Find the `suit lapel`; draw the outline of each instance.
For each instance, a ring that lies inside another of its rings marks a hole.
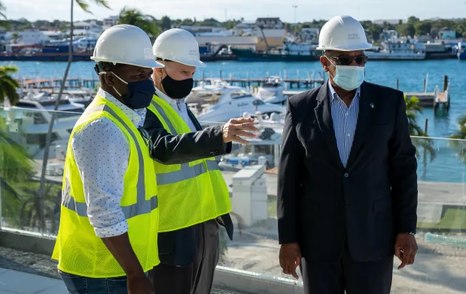
[[[332,119],[331,114],[331,109],[329,99],[329,93],[328,82],[323,86],[322,86],[316,98],[317,104],[314,110],[316,121],[320,130],[321,130],[324,136],[332,156],[339,165],[343,167],[340,159],[334,131]]]
[[[360,149],[364,144],[367,138],[366,134],[371,125],[374,118],[375,113],[375,109],[377,106],[374,102],[374,96],[365,82],[361,86],[361,91],[360,96],[358,117],[357,122],[354,139],[347,164],[348,169],[356,158]]]

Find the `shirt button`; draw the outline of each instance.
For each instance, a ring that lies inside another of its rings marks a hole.
[[[345,172],[347,173],[344,173],[344,177],[347,178],[349,177],[349,173]]]

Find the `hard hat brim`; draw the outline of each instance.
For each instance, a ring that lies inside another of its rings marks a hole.
[[[205,63],[199,60],[198,62],[194,62],[196,63],[190,66],[193,66],[200,68],[203,68],[207,66]]]
[[[197,67],[201,68],[206,67],[206,64],[203,62],[199,60],[189,61],[176,58],[170,60],[185,65],[190,66]]]
[[[163,64],[158,62],[154,60],[145,60],[138,62],[130,62],[121,60],[121,61],[113,59],[109,60],[108,60],[104,58],[95,58],[93,55],[90,59],[95,61],[98,62],[107,62],[115,64],[123,64],[146,68],[161,68],[165,67]]]
[[[349,47],[345,48],[329,46],[319,46],[315,49],[324,51],[328,50],[343,51],[361,51],[368,50],[372,48],[372,44],[370,43],[366,43],[365,45],[361,46]]]

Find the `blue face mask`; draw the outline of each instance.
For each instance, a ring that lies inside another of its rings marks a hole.
[[[132,109],[136,109],[145,108],[149,106],[155,92],[155,88],[152,79],[148,79],[135,82],[127,82],[114,73],[113,73],[118,79],[127,85],[128,89],[127,94],[123,95],[114,87],[113,88],[120,96],[123,101],[125,105]]]
[[[351,91],[359,87],[363,82],[365,78],[365,68],[362,66],[354,66],[334,65],[336,69],[335,75],[332,80],[341,88],[348,91]]]

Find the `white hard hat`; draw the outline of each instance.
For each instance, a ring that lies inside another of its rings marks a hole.
[[[155,57],[164,60],[174,61],[185,65],[197,67],[204,67],[205,65],[200,59],[199,46],[194,36],[189,32],[183,29],[176,28],[168,30],[159,35],[156,39],[153,46],[153,53]]]
[[[150,37],[140,28],[132,25],[123,24],[113,26],[104,31],[97,40],[93,55],[91,59],[97,62],[108,62],[116,64],[124,64],[147,68],[163,67],[163,65],[155,61],[155,58],[152,52]]]
[[[360,23],[357,20],[350,16],[335,16],[324,24],[319,35],[319,44],[317,48],[319,50],[355,51],[371,49],[373,44],[367,42],[367,40],[364,29]]]

